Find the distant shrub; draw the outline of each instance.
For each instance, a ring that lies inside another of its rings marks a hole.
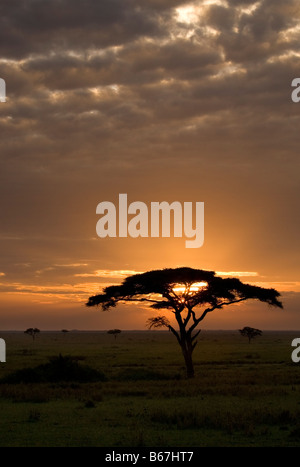
[[[81,383],[89,382],[106,381],[105,374],[86,365],[81,365],[70,356],[62,356],[61,354],[57,357],[52,357],[48,363],[40,365],[34,368],[27,368],[19,370],[1,379],[2,383],[14,384],[23,383],[38,383],[49,382],[53,383],[58,382],[83,382]]]

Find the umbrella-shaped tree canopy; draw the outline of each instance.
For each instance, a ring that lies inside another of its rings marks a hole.
[[[250,299],[258,300],[271,306],[283,308],[282,304],[279,299],[280,293],[273,288],[268,289],[243,283],[238,278],[223,278],[218,276],[212,271],[182,267],[183,268],[155,270],[127,277],[121,284],[104,288],[103,293],[90,297],[86,306],[101,306],[104,311],[115,306],[120,302],[148,302],[151,308],[158,309],[167,309],[173,312],[179,327],[179,331],[175,330],[164,316],[157,317],[150,320],[150,327],[164,326],[170,329],[176,337],[182,349],[185,359],[189,376],[193,375],[191,356],[196,344],[195,338],[200,331],[193,335],[192,333],[201,321],[205,318],[206,314],[216,309],[220,309],[231,304],[238,303]]]
[[[215,272],[188,268],[155,270],[127,277],[121,285],[106,287],[101,294],[90,297],[86,306],[100,305],[105,310],[123,301],[149,301],[151,307],[159,309],[165,308],[180,312],[184,310],[207,305],[211,308],[220,308],[225,305],[249,299],[257,299],[270,305],[282,308],[282,304],[278,299],[280,295],[275,289],[267,289],[243,283],[237,278],[223,278],[216,276]]]

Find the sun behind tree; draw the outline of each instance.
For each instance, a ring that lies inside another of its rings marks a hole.
[[[280,295],[275,289],[268,289],[243,283],[237,278],[223,278],[216,276],[215,272],[184,267],[182,268],[155,270],[127,277],[121,285],[115,285],[104,288],[103,293],[89,298],[86,304],[88,307],[100,305],[104,311],[116,306],[120,302],[132,302],[136,303],[143,302],[149,303],[151,308],[158,310],[165,309],[172,312],[180,329],[176,330],[165,316],[158,316],[150,319],[147,326],[154,327],[166,327],[174,334],[182,350],[187,372],[189,378],[194,376],[194,369],[192,355],[197,343],[196,339],[200,331],[195,329],[208,313],[232,304],[241,302],[250,299],[258,300],[274,307],[283,308],[281,303],[278,299]]]

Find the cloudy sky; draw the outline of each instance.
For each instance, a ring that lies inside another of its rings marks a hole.
[[[184,266],[213,270],[223,275],[235,275],[245,282],[274,287],[281,292],[285,309],[277,311],[253,302],[208,316],[202,326],[207,329],[234,329],[247,325],[264,329],[300,329],[299,224],[299,204],[300,105],[291,100],[291,81],[300,75],[300,9],[298,0],[201,0],[193,2],[174,0],[2,0],[0,7],[0,77],[6,81],[7,99],[0,106],[0,156],[1,160],[0,207],[0,329],[22,329],[33,326],[43,329],[110,329],[143,329],[151,311],[125,306],[105,314],[99,310],[84,307],[88,297],[100,291],[102,286],[119,282],[129,274],[158,268]],[[205,202],[205,239],[202,248],[187,249],[182,238],[99,238],[96,234],[96,205],[102,201],[118,202],[118,193],[128,193],[128,201]]]

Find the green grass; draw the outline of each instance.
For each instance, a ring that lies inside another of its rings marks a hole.
[[[7,345],[7,363],[0,363],[0,446],[75,446],[134,447],[138,446],[159,447],[246,446],[300,446],[300,365],[291,362],[291,342],[298,332],[265,332],[250,344],[237,331],[225,332],[201,332],[194,356],[196,377],[192,380],[186,380],[182,356],[177,342],[169,332],[123,332],[116,338],[105,333],[41,333],[34,341],[22,333],[0,333]],[[57,372],[57,357],[61,354],[66,370]]]

